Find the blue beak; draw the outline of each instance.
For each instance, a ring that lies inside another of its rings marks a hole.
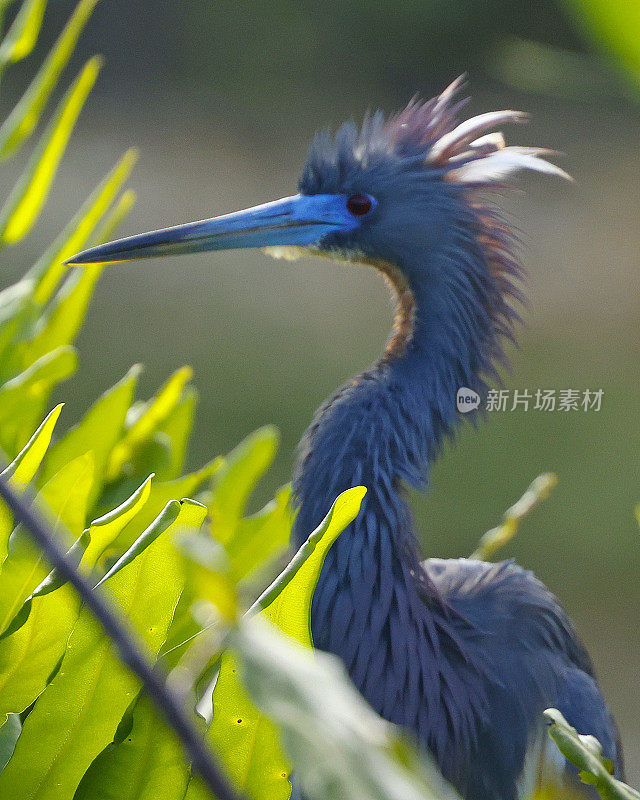
[[[282,246],[316,246],[326,235],[340,231],[346,232],[355,228],[359,223],[346,208],[347,196],[334,194],[297,195],[218,217],[133,236],[91,248],[76,255],[67,261],[67,265],[80,265],[96,263],[110,263],[205,251]]]

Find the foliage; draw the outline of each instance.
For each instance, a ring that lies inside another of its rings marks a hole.
[[[548,709],[545,713],[549,726],[549,734],[565,757],[578,768],[581,780],[588,785],[593,785],[604,800],[640,800],[640,793],[623,782],[614,778],[612,774],[613,766],[609,759],[604,758],[601,745],[596,738],[590,735],[581,735],[571,726],[567,722],[561,713],[556,709]]]
[[[519,500],[504,512],[503,519],[500,525],[487,531],[481,538],[476,549],[468,558],[482,560],[488,560],[494,555],[496,551],[505,546],[518,532],[522,520],[534,509],[537,504],[545,499],[557,484],[557,476],[552,473],[544,473],[536,477]]]
[[[637,3],[613,3],[606,0],[565,0],[565,4],[575,17],[577,24],[586,31],[590,37],[602,43],[628,73],[630,77],[637,85],[640,81],[640,10]]]
[[[68,430],[58,433],[62,403],[48,410],[53,390],[76,371],[78,359],[74,344],[101,270],[98,264],[82,271],[69,270],[63,262],[79,248],[109,238],[135,199],[125,187],[137,154],[130,150],[101,182],[59,236],[20,282],[0,292],[0,447],[9,462],[2,475],[18,490],[31,484],[56,536],[79,571],[91,579],[97,591],[106,591],[135,630],[149,658],[171,672],[169,678],[192,710],[211,706],[212,681],[225,645],[206,736],[243,789],[257,799],[272,785],[277,796],[289,797],[288,764],[299,755],[298,774],[310,797],[344,796],[360,786],[367,797],[431,797],[431,785],[414,752],[365,705],[332,659],[312,657],[309,614],[314,587],[328,547],[357,514],[364,489],[357,487],[339,498],[325,521],[243,618],[239,610],[252,603],[287,544],[292,520],[287,486],[259,512],[246,513],[253,488],[274,459],[279,435],[269,426],[253,433],[226,457],[214,458],[194,473],[182,474],[197,399],[189,367],[177,370],[149,401],[135,400],[140,368],[135,366]],[[104,631],[68,585],[45,562],[28,532],[0,505],[0,795],[22,800],[181,798],[209,796],[191,773],[174,733],[162,721],[134,675],[120,662]],[[43,210],[75,124],[100,70],[100,58],[89,59],[58,103],[0,212],[0,243],[8,248],[27,236]],[[0,160],[15,156],[35,132],[96,0],[81,0],[23,96],[0,129]],[[37,41],[46,1],[23,0],[0,48],[2,68],[28,55]],[[336,734],[333,743],[351,763],[321,758],[328,726]],[[304,650],[252,618],[257,611],[305,646]],[[320,714],[318,697],[335,690],[335,700]],[[306,727],[306,747],[298,742]]]

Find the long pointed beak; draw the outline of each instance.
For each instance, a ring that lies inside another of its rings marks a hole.
[[[96,263],[110,263],[213,250],[281,246],[308,246],[316,244],[329,234],[353,229],[358,223],[346,208],[346,197],[334,194],[296,195],[226,215],[129,237],[88,249],[74,256],[66,262],[69,266]]]

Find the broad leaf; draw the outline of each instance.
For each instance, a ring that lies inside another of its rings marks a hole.
[[[60,469],[62,465],[82,454],[91,451],[94,457],[95,469],[95,479],[90,502],[92,507],[98,497],[103,485],[107,462],[113,448],[121,436],[127,411],[133,400],[139,374],[141,368],[135,365],[120,381],[101,396],[78,424],[53,446],[47,456],[43,474],[43,482]]]
[[[15,714],[10,714],[0,726],[0,772],[2,771],[10,759],[14,751],[17,740],[21,732],[22,726],[19,716]]]
[[[63,586],[52,593],[35,597],[30,601],[30,614],[22,627],[7,637],[0,639],[0,716],[10,711],[20,712],[29,707],[45,688],[64,652],[68,637],[76,621],[80,608],[79,598],[70,586]],[[80,570],[86,573],[91,572],[101,554],[111,543],[125,526],[143,507],[149,497],[151,477],[128,500],[116,509],[91,523],[88,533],[90,541],[81,557]]]
[[[54,386],[72,375],[77,365],[77,357],[73,347],[63,347],[45,355],[21,373],[0,387],[0,420],[4,420],[24,410],[24,406],[32,400],[38,400]]]
[[[134,413],[130,413],[130,423],[124,436],[112,451],[107,468],[107,480],[112,481],[116,479],[127,462],[132,459],[136,451],[143,443],[149,439],[180,401],[184,387],[192,377],[192,370],[188,367],[182,367],[173,374],[154,398],[145,404],[141,404],[139,408],[134,408]]]
[[[294,515],[290,505],[291,487],[287,485],[278,491],[274,499],[255,514],[240,520],[237,524],[233,535],[227,543],[225,548],[230,561],[234,577],[238,580],[245,579],[258,569],[262,569],[283,552],[288,546]]]
[[[254,701],[278,724],[283,744],[296,768],[296,783],[307,800],[343,800],[348,797],[368,800],[460,800],[453,789],[447,785],[436,768],[400,737],[398,729],[377,715],[352,684],[341,661],[333,656],[305,648],[255,620],[247,620],[231,634],[231,643],[239,655],[242,677]],[[279,782],[273,757],[267,749],[259,747],[254,757],[261,772],[246,786],[252,798],[286,797],[284,777]]]
[[[236,785],[254,800],[286,800],[289,796],[289,763],[281,751],[277,729],[271,721],[256,709],[239,677],[237,660],[230,650],[223,655],[219,676],[213,694],[214,717],[209,732],[209,740]],[[288,569],[262,597],[263,615],[277,625],[281,631],[308,647],[312,646],[310,623],[311,601],[326,554],[339,535],[356,517],[366,490],[362,487],[356,487],[338,496],[326,518],[303,546]],[[206,796],[199,780],[193,780],[187,795],[188,800],[195,800]]]
[[[43,487],[35,501],[51,511],[48,517],[52,525],[52,532],[60,536],[72,535],[73,539],[61,542],[69,548],[74,539],[81,535],[85,525],[88,498],[93,478],[93,458],[89,452],[65,466]],[[0,572],[0,633],[5,630],[27,598],[49,572],[49,568],[39,549],[25,529],[18,527],[10,537],[7,557]]]
[[[158,429],[158,433],[167,437],[169,441],[169,460],[164,470],[157,473],[159,480],[170,480],[178,478],[182,471],[189,437],[191,433],[198,396],[196,390],[188,386],[184,390],[181,398]]]
[[[135,149],[129,149],[109,174],[106,175],[65,228],[28,274],[35,284],[33,295],[34,302],[39,306],[44,305],[50,298],[68,269],[64,264],[65,260],[81,249],[89,240],[96,227],[106,212],[129,175],[139,155]]]
[[[200,469],[194,472],[173,481],[153,483],[149,499],[143,510],[122,532],[115,542],[119,552],[127,550],[143,531],[172,499],[179,497],[190,497],[195,495],[200,487],[208,480],[218,467],[219,460],[215,459]]]
[[[212,495],[209,507],[214,534],[217,540],[225,546],[232,536],[235,528],[245,510],[247,502],[256,484],[271,464],[277,450],[279,437],[277,430],[269,426],[265,426],[249,435],[225,458],[212,483]]]
[[[138,699],[133,710],[133,720],[131,730],[123,741],[110,743],[91,765],[85,774],[74,796],[74,800],[183,800],[189,777],[189,770],[184,757],[182,746],[163,720],[159,720],[157,711],[146,695],[142,694]]]
[[[138,681],[121,662],[111,643],[88,610],[83,608],[69,641],[60,669],[27,717],[13,757],[0,777],[0,797],[6,796],[16,800],[58,800],[72,797],[85,772],[93,761],[113,739],[122,716],[139,689]],[[117,606],[137,631],[150,657],[154,657],[162,645],[183,586],[183,570],[172,540],[172,533],[183,528],[180,514],[173,525],[151,543],[148,548],[105,584]],[[186,504],[182,504],[186,515],[193,512]]]

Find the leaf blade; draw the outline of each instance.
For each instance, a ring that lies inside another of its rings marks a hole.
[[[0,159],[5,159],[13,155],[35,130],[44,108],[59,79],[61,73],[74,51],[78,39],[98,0],[80,0],[73,13],[41,67],[18,103],[0,127]]]
[[[0,212],[0,240],[6,244],[14,244],[26,236],[37,219],[48,197],[49,191],[77,119],[96,80],[103,61],[98,57],[93,57],[85,65],[58,106],[52,122],[48,126],[22,175],[14,187]]]

